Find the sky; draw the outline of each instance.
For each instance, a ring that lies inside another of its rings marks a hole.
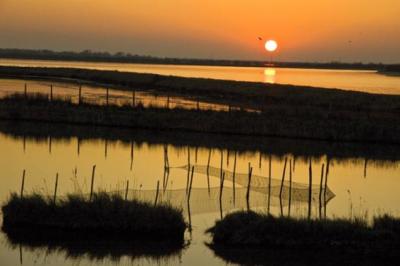
[[[0,0],[0,48],[19,48],[79,51],[87,49],[95,51],[124,52],[135,54],[165,57],[227,59],[258,60],[266,60],[271,59],[285,61],[328,62],[332,61],[400,63],[400,0],[394,0],[241,0],[54,0]],[[257,38],[274,39],[279,43],[279,50],[272,54],[265,51],[263,42]]]

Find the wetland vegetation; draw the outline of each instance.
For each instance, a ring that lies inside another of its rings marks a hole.
[[[116,194],[110,194],[104,193],[95,193],[89,198],[82,195],[69,194],[65,198],[57,199],[37,194],[22,196],[13,193],[2,207],[3,219],[3,231],[17,236],[30,234],[33,238],[63,241],[84,239],[117,240],[129,240],[136,241],[140,239],[169,241],[182,244],[186,227],[182,211],[166,204],[154,205],[136,200],[127,200]]]

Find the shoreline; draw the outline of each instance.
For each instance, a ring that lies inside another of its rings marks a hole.
[[[206,133],[230,134],[247,136],[292,138],[297,139],[307,139],[331,141],[341,141],[375,143],[400,144],[400,117],[396,114],[381,113],[373,114],[350,114],[346,112],[341,112],[330,115],[323,111],[319,113],[317,109],[296,110],[283,114],[281,109],[274,110],[264,113],[250,113],[242,111],[220,112],[212,111],[157,108],[147,108],[127,106],[102,106],[90,104],[79,105],[60,100],[49,101],[46,95],[29,96],[26,100],[23,95],[15,95],[10,97],[0,100],[0,120],[30,121],[116,127],[121,128],[135,128],[168,131],[180,131]]]

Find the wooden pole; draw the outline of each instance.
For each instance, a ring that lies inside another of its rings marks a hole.
[[[53,101],[53,85],[50,85],[50,101]]]
[[[328,156],[327,160],[327,164],[325,173],[325,177],[324,194],[324,216],[326,219],[326,207],[327,203],[326,199],[327,189],[328,178],[330,162],[330,158]]]
[[[94,181],[95,175],[95,171],[96,165],[93,165],[92,171],[91,186],[89,201],[93,200],[92,199],[93,191]]]
[[[52,150],[52,138],[53,137],[49,136],[49,154],[51,154]]]
[[[196,145],[195,150],[195,163],[197,163],[198,153],[198,148]]]
[[[211,149],[210,147],[209,152],[207,166],[207,179],[208,193],[210,196],[210,184],[209,171],[211,156]]]
[[[131,158],[130,167],[130,171],[132,171],[133,167],[134,150],[134,143],[135,142],[131,141],[131,145],[130,160]]]
[[[135,89],[134,91],[133,89],[132,94],[132,106],[135,107],[136,105],[136,104]]]
[[[198,97],[197,99],[197,109],[199,112],[200,108],[200,102]]]
[[[281,182],[279,197],[280,203],[281,216],[283,216],[283,207],[282,200],[283,188],[285,177],[286,168],[287,162],[287,156],[285,159],[283,172]]]
[[[23,150],[25,154],[26,151],[26,136],[24,133],[23,140]]]
[[[233,181],[233,205],[235,206],[236,191],[235,186],[236,188],[236,180],[235,182],[236,174],[236,167],[237,155],[237,151],[235,151],[234,158],[233,175],[232,179]]]
[[[128,198],[129,184],[129,180],[128,179],[126,185],[125,198],[125,202]]]
[[[225,172],[223,172],[221,177],[220,184],[219,202],[220,208],[220,215],[221,219],[223,218],[223,214],[222,201],[222,197],[224,182],[225,176]]]
[[[188,193],[187,201],[188,200],[189,202],[191,193],[193,179],[194,173],[194,166],[192,166],[191,171],[191,176],[189,184]]]
[[[79,137],[78,136],[77,143],[77,154],[79,158],[80,152],[80,143],[81,141]]]
[[[192,229],[191,222],[190,203],[190,200],[192,184],[193,180],[194,170],[194,166],[192,166],[191,173],[191,177],[188,190],[189,190],[188,193],[187,200],[188,210],[189,226],[189,230],[191,233]]]
[[[157,184],[156,194],[154,206],[158,205],[157,204],[159,192],[159,181],[158,179]]]
[[[105,148],[104,152],[105,158],[107,158],[108,152],[108,141],[106,138],[105,143]]]
[[[249,204],[250,198],[250,189],[251,185],[252,169],[250,162],[248,165],[249,169],[248,174],[248,182],[246,195],[247,211],[250,211],[250,202]]]
[[[190,179],[190,148],[188,145],[188,158],[187,171],[187,175],[186,190],[186,195],[188,194],[188,190]]]
[[[79,89],[78,102],[79,106],[82,102],[82,87],[80,84]]]
[[[261,169],[262,163],[262,155],[260,151],[259,156],[259,169]]]
[[[24,87],[24,98],[27,99],[27,85],[25,82]]]
[[[311,217],[311,211],[312,203],[311,205],[312,197],[312,162],[310,157],[309,164],[309,181],[308,198],[308,219],[312,218]]]
[[[220,170],[220,180],[222,178],[223,170],[223,151],[221,148],[221,155]]]
[[[286,167],[287,163],[287,156],[285,159],[283,171],[282,176],[280,190],[279,196],[281,200],[282,197],[283,191],[284,182],[285,178]]]
[[[367,176],[367,168],[368,160],[369,159],[365,158],[364,167],[364,178],[368,177]]]
[[[106,88],[106,106],[110,105],[109,104],[109,88]]]
[[[170,102],[170,98],[168,94],[167,99],[167,109],[169,109]]]
[[[56,198],[58,185],[58,176],[59,176],[57,172],[56,176],[55,187],[53,199],[53,204],[57,203],[56,202]]]
[[[290,218],[291,210],[291,205],[292,189],[292,160],[290,160],[289,163],[289,190],[288,207],[288,215]]]
[[[319,217],[321,220],[322,216],[322,196],[323,186],[324,170],[324,164],[322,164],[321,171],[320,183],[319,200]]]
[[[270,207],[271,191],[271,186],[272,176],[271,178],[272,172],[272,157],[273,156],[269,155],[269,176],[268,180],[269,178],[268,189],[268,198],[267,211],[269,215],[270,213]]]
[[[25,181],[25,177],[26,171],[24,168],[22,176],[22,182],[21,186],[20,197],[23,198],[24,187]]]

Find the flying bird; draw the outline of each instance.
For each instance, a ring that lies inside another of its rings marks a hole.
[[[261,41],[263,40],[262,37],[258,37],[258,40]]]

